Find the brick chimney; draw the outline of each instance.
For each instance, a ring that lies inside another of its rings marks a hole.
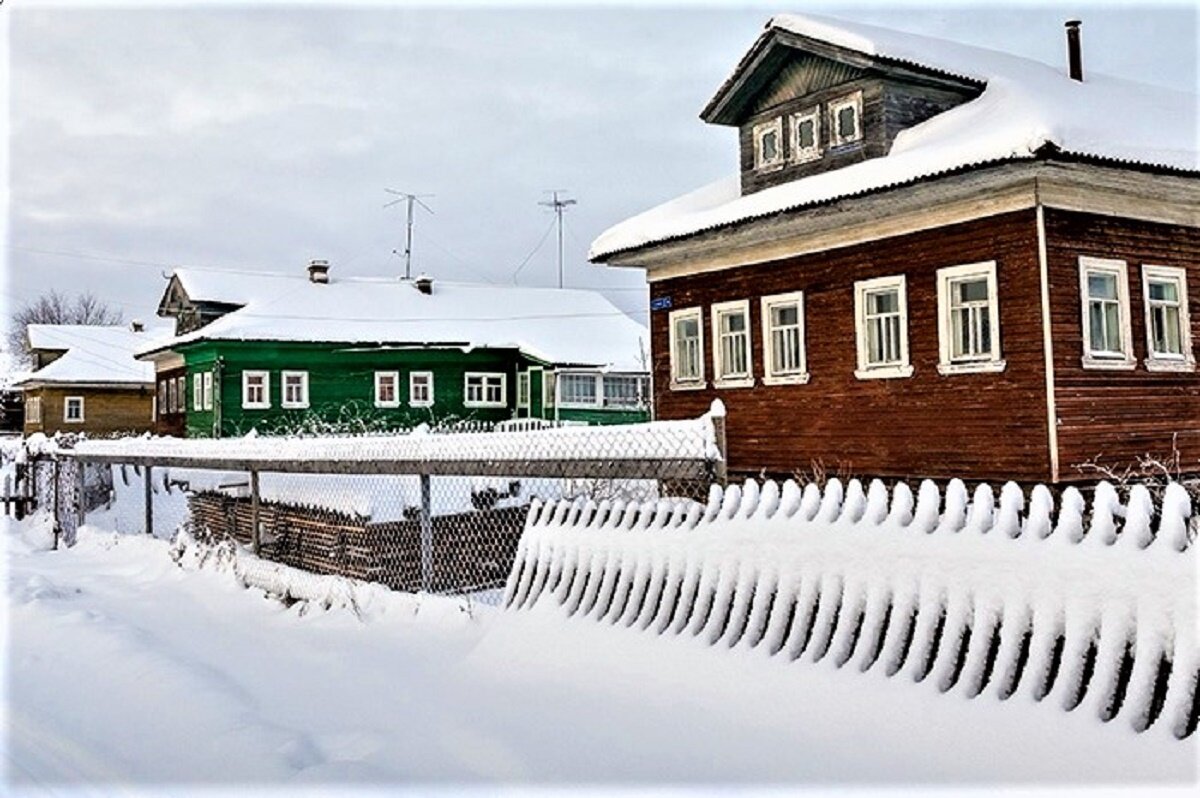
[[[144,332],[144,325],[142,321],[137,319],[131,321],[130,327],[133,333],[139,333]]]
[[[329,282],[329,261],[322,259],[312,259],[307,268],[309,280],[313,283],[326,284]]]
[[[424,274],[420,274],[414,281],[414,285],[419,292],[427,295],[431,295],[433,290],[433,278]]]
[[[1065,23],[1067,39],[1068,65],[1070,79],[1082,82],[1083,78],[1082,56],[1080,32],[1081,20],[1070,20]]]

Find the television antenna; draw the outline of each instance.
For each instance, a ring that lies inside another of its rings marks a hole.
[[[384,208],[391,207],[402,202],[406,203],[406,234],[404,255],[405,265],[405,280],[411,279],[412,244],[414,221],[414,205],[419,205],[431,214],[435,212],[421,199],[436,196],[432,194],[415,194],[400,191],[385,187],[385,192],[395,195],[399,198],[385,204]]]
[[[538,203],[553,209],[556,216],[558,252],[558,287],[563,289],[563,213],[568,206],[578,203],[573,199],[560,198],[560,193],[565,195],[566,190],[547,190],[552,196],[551,200]]]

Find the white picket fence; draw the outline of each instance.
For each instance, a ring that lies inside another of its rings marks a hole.
[[[1197,644],[1197,559],[1189,496],[1180,485],[1168,485],[1158,508],[1145,487],[1135,487],[1124,505],[1112,485],[1100,484],[1089,507],[1077,490],[1066,489],[1057,508],[1049,490],[1039,485],[1027,502],[1017,485],[1005,485],[997,501],[990,486],[980,485],[973,496],[956,480],[942,494],[934,484],[924,482],[915,497],[909,487],[829,481],[824,493],[812,484],[801,490],[795,483],[713,487],[708,502],[664,501],[638,505],[562,501],[533,507],[506,587],[505,605],[511,612],[534,607],[655,633],[697,636],[714,646],[755,648],[777,655],[932,681],[943,691],[1004,699],[1019,693],[1112,720],[1119,716],[1139,732],[1152,728],[1184,739],[1196,730],[1200,656]]]

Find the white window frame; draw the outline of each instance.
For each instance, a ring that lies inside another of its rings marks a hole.
[[[828,105],[828,120],[830,132],[830,145],[834,147],[845,145],[860,141],[864,138],[863,121],[863,102],[862,91],[858,90],[852,93],[830,101]],[[837,122],[838,112],[847,107],[853,107],[855,111],[856,127],[855,135],[851,137],[841,137]]]
[[[63,415],[63,419],[64,423],[81,424],[85,422],[85,398],[82,396],[64,396]],[[71,410],[73,403],[78,403],[78,409],[79,413],[78,417],[72,417]]]
[[[601,407],[603,403],[603,384],[598,373],[565,371],[560,373],[558,384],[558,391],[560,395],[559,407],[565,409],[595,409]],[[568,401],[563,386],[563,382],[568,379],[590,379],[593,384],[593,402]]]
[[[203,396],[203,378],[200,372],[193,373],[192,386],[192,410],[197,411],[202,410]]]
[[[531,379],[529,371],[522,371],[517,373],[517,395],[516,406],[521,409],[528,409],[531,405]]]
[[[754,158],[754,169],[761,171],[768,171],[781,168],[785,164],[784,147],[783,122],[782,117],[776,117],[770,120],[754,125],[752,131]],[[775,159],[765,160],[762,143],[765,136],[770,133],[775,134],[777,144],[776,148],[777,152]]]
[[[908,378],[914,373],[910,360],[908,338],[908,323],[906,275],[896,275],[855,282],[855,313],[857,364],[855,375],[858,379]],[[898,290],[899,338],[900,357],[899,362],[873,365],[868,363],[868,337],[866,311],[866,295],[891,289]]]
[[[409,375],[409,405],[412,407],[431,407],[434,403],[434,374],[432,371],[424,370],[422,371],[412,371]],[[418,377],[423,377],[427,378],[427,383],[428,395],[426,399],[418,400],[414,398],[416,393],[416,383]]]
[[[600,405],[606,409],[631,410],[647,407],[649,391],[648,375],[636,373],[603,373],[598,375],[599,382],[598,393]],[[631,404],[617,403],[610,403],[606,391],[606,385],[609,379],[631,379],[636,381],[637,393],[635,402]]]
[[[1087,369],[1133,370],[1137,363],[1132,344],[1131,315],[1127,264],[1124,260],[1079,256],[1079,279],[1083,351],[1082,366]],[[1116,277],[1120,337],[1123,353],[1093,352],[1091,339],[1090,306],[1088,287],[1088,277],[1089,273],[1105,273]]]
[[[242,370],[242,409],[267,409],[271,408],[270,397],[270,372],[265,370]],[[250,380],[255,377],[263,377],[263,401],[251,401],[249,397]]]
[[[507,374],[502,372],[464,372],[464,406],[472,408],[490,408],[507,406],[506,400],[507,394]],[[488,382],[496,379],[500,380],[500,401],[490,401],[486,399],[488,391]],[[481,386],[483,399],[470,399],[470,383],[473,378],[482,379]]]
[[[698,306],[672,311],[669,315],[669,354],[671,377],[670,390],[698,390],[706,387],[705,360],[704,351],[705,339],[702,308]],[[697,377],[682,379],[678,378],[679,353],[676,333],[677,321],[695,318],[697,331]]]
[[[804,111],[792,114],[789,118],[790,144],[790,159],[792,163],[805,163],[821,159],[822,154],[821,141],[821,113],[818,105]],[[801,147],[800,143],[799,128],[801,123],[810,119],[813,123],[814,138],[812,147],[806,148]]]
[[[309,407],[309,375],[308,371],[290,370],[281,371],[281,407],[289,409],[305,409]],[[301,398],[296,400],[288,400],[288,378],[300,377],[300,384]]]
[[[202,377],[202,404],[201,409],[205,411],[211,411],[213,408],[213,398],[214,376],[212,371],[204,371]]]
[[[557,379],[559,371],[547,371],[543,370],[543,376],[542,381],[543,405],[542,412],[544,413],[547,408],[555,407],[557,399]]]
[[[1185,268],[1148,264],[1141,264],[1142,292],[1146,333],[1147,353],[1145,364],[1147,370],[1164,372],[1181,371],[1194,371],[1196,366],[1192,343],[1187,288],[1187,274]],[[1154,348],[1152,320],[1152,312],[1154,304],[1150,298],[1149,285],[1152,280],[1158,282],[1174,282],[1177,286],[1178,294],[1181,354],[1159,353]]]
[[[713,387],[718,388],[733,388],[752,387],[754,383],[753,348],[750,307],[749,300],[744,299],[715,303],[711,306],[710,320],[712,337]],[[746,371],[726,375],[722,363],[720,323],[722,317],[739,313],[745,316],[744,332],[746,347]]]
[[[375,371],[373,379],[374,389],[374,406],[378,408],[392,408],[399,407],[401,403],[400,398],[400,394],[399,371]],[[381,384],[384,379],[391,377],[393,389],[393,399],[385,401],[381,399]]]
[[[997,267],[995,260],[942,268],[937,271],[939,348],[940,359],[937,371],[944,375],[983,372],[1002,372],[1006,367],[1006,362],[1002,357]],[[990,351],[982,356],[954,358],[953,352],[952,285],[966,280],[986,278],[988,294],[988,320],[991,343]]]
[[[767,385],[784,385],[807,384],[810,378],[807,367],[804,291],[798,291],[789,293],[763,296],[760,301],[761,328],[763,344],[763,383]],[[778,374],[773,371],[774,353],[774,339],[771,321],[771,312],[774,307],[793,304],[797,307],[799,344],[799,371],[790,373]]]
[[[42,398],[38,396],[28,398],[25,404],[25,422],[33,424],[42,424]]]

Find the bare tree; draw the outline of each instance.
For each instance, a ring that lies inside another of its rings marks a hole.
[[[13,313],[7,338],[8,347],[14,359],[28,363],[30,354],[28,342],[27,329],[30,324],[61,324],[106,325],[123,323],[123,315],[119,310],[110,306],[90,292],[77,295],[73,298],[60,293],[56,290],[51,290],[19,308]]]

